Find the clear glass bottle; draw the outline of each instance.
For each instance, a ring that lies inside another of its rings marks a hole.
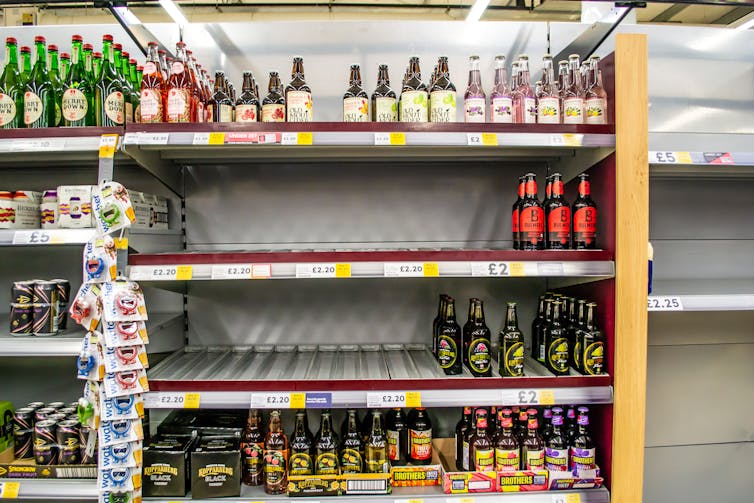
[[[147,57],[142,76],[140,88],[140,119],[142,123],[160,123],[165,121],[165,115],[166,85],[160,65],[157,42],[149,42],[148,47]]]
[[[585,94],[585,122],[588,124],[607,124],[608,118],[608,97],[603,85],[602,77],[602,73],[599,67],[600,58],[597,56],[592,56],[589,61],[590,66],[589,71],[591,83]]]
[[[486,122],[486,96],[481,83],[481,77],[479,56],[471,56],[469,59],[470,65],[469,76],[467,88],[464,94],[464,119],[466,123],[482,123]]]
[[[506,69],[506,61],[505,56],[499,55],[495,57],[495,65],[494,84],[490,94],[490,121],[494,123],[513,123],[513,108],[511,90],[508,84],[508,79]],[[514,72],[518,65],[514,63]]]
[[[174,123],[183,123],[194,122],[196,117],[196,106],[194,96],[194,87],[187,61],[187,57],[185,51],[185,43],[179,41],[176,46],[176,56],[170,67],[170,74],[167,86],[166,107],[167,122]]]
[[[372,120],[375,122],[396,122],[398,119],[398,106],[395,91],[390,88],[390,83],[387,65],[381,64],[379,67],[377,85],[371,98],[372,112]]]
[[[562,98],[563,124],[582,124],[584,121],[584,92],[581,75],[578,55],[572,54],[569,58],[568,85],[565,89]]]
[[[541,85],[537,93],[537,123],[560,124],[561,120],[560,105],[560,99],[557,82],[555,80],[552,56],[548,54],[543,57],[543,71]]]
[[[457,111],[456,108],[456,89],[450,78],[447,57],[443,56],[438,59],[437,73],[437,77],[430,88],[430,122],[436,123],[441,122],[445,123],[450,122],[456,122]]]
[[[530,83],[529,62],[527,54],[521,54],[519,58],[517,85],[513,94],[513,105],[515,120],[516,123],[523,123],[527,124],[536,123],[536,100]]]
[[[390,473],[390,463],[388,457],[388,444],[384,432],[382,421],[382,413],[378,411],[372,411],[372,426],[365,445],[365,464],[367,473]]]
[[[343,122],[369,122],[370,118],[369,113],[369,98],[362,86],[359,65],[355,64],[350,66],[349,86],[343,97]]]

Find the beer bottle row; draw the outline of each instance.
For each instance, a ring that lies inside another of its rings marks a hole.
[[[438,306],[438,313],[433,322],[432,351],[446,375],[460,375],[465,366],[474,377],[491,377],[494,363],[501,377],[520,377],[524,375],[525,339],[518,325],[516,302],[508,302],[503,327],[499,333],[497,343],[497,361],[492,360],[494,352],[491,342],[491,333],[485,321],[483,301],[477,298],[470,298],[467,322],[462,329],[456,321],[454,298],[441,293]],[[556,376],[567,375],[571,368],[585,375],[598,375],[605,372],[605,337],[596,324],[596,303],[549,292],[539,298],[538,314],[532,323],[531,340],[531,356]]]
[[[565,249],[595,249],[597,233],[597,208],[590,194],[589,174],[579,174],[578,195],[571,206],[565,199],[563,179],[561,173],[553,173],[547,177],[546,184],[545,199],[540,203],[535,173],[528,173],[519,177],[518,196],[512,207],[512,235],[513,247],[520,250]]]
[[[319,431],[314,435],[310,432],[307,412],[301,410],[296,413],[294,430],[290,437],[286,437],[282,424],[280,411],[271,411],[266,433],[261,411],[252,408],[242,435],[241,449],[243,482],[248,485],[264,485],[265,491],[270,494],[286,493],[288,476],[333,475],[359,473],[389,473],[391,466],[408,464],[430,464],[432,457],[432,423],[424,407],[413,409],[406,417],[400,407],[384,413],[378,410],[369,411],[362,423],[355,409],[349,409],[341,426],[339,438],[336,432],[330,410],[324,410],[320,417]]]
[[[492,471],[533,470],[576,471],[596,468],[596,448],[589,432],[589,408],[583,407],[574,408],[570,406],[565,413],[562,407],[545,408],[540,411],[534,408],[521,408],[483,407],[474,409],[465,407],[455,429],[456,467],[459,471]]]

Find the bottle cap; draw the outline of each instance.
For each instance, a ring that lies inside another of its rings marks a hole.
[[[87,43],[83,45],[83,49],[86,50],[93,50],[93,46],[94,45]]]
[[[116,50],[122,50],[122,44],[118,43],[114,43],[113,45],[113,49]]]
[[[70,54],[66,52],[61,52],[60,54],[60,58],[63,59],[70,59]]]
[[[48,47],[48,52],[58,52],[58,46],[55,44],[50,44]]]
[[[122,55],[123,57],[128,59],[130,57],[130,53],[126,51],[122,51]]]
[[[20,48],[20,52],[22,53],[27,52],[25,53],[30,53],[31,51],[30,47],[26,46],[21,46]]]
[[[7,37],[6,40],[6,44],[17,44],[17,42],[16,38],[12,37]]]
[[[46,41],[45,37],[41,36],[35,36],[35,40],[34,38],[35,43],[46,43]]]
[[[103,41],[107,41],[112,42],[113,40],[113,36],[109,34],[105,34],[102,39]]]
[[[75,42],[83,42],[83,38],[82,36],[78,34],[74,34],[73,36],[72,34],[72,41]]]

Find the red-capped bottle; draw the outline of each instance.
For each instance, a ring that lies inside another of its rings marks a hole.
[[[572,205],[573,225],[573,249],[596,249],[597,221],[598,214],[596,205],[590,196],[590,188],[589,175],[582,173],[579,177],[578,191],[579,195]]]
[[[194,95],[194,86],[185,51],[185,42],[177,42],[176,57],[170,66],[170,74],[167,87],[166,108],[167,122],[176,123],[196,122],[196,101]]]
[[[544,231],[545,225],[544,210],[537,196],[537,192],[536,175],[531,172],[526,175],[525,192],[525,196],[520,208],[519,223],[520,240],[521,244],[520,249],[525,250],[540,250],[544,249]]]
[[[551,177],[551,192],[550,197],[545,206],[545,211],[547,222],[547,239],[546,248],[551,249],[569,249],[571,237],[571,209],[569,204],[565,201],[564,194],[564,187],[561,173],[554,173]]]
[[[524,199],[526,178],[522,176],[519,177],[518,192],[518,197],[512,207],[512,233],[513,249],[520,249],[519,210]]]
[[[158,45],[156,42],[149,42],[148,47],[147,60],[144,66],[141,82],[140,91],[140,121],[143,123],[159,123],[165,121],[165,104],[166,90],[161,67]]]
[[[547,234],[548,230],[547,226],[548,212],[549,208],[548,207],[551,196],[552,183],[551,176],[547,175],[545,179],[546,182],[545,187],[545,197],[542,202],[544,212],[545,220],[545,243],[547,242],[548,236]]]

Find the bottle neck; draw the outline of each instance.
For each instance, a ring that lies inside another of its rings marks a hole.
[[[18,66],[18,59],[17,44],[6,44],[6,65],[17,70]]]
[[[564,192],[564,188],[562,180],[560,177],[553,177],[552,181],[551,196],[554,198],[561,198]]]
[[[473,316],[474,322],[478,324],[484,324],[485,320],[483,309],[483,306],[481,302],[477,302],[474,307]]]
[[[330,416],[326,414],[322,416],[321,422],[320,433],[320,437],[327,437],[331,436],[331,423]]]
[[[506,319],[506,325],[508,328],[517,329],[517,315],[515,306],[508,306],[507,310]]]
[[[588,304],[587,309],[585,323],[586,328],[591,331],[595,328],[594,323],[594,306]]]
[[[380,414],[374,414],[372,420],[372,428],[371,435],[374,436],[378,436],[382,435],[382,431],[381,416]]]
[[[347,430],[349,434],[358,434],[358,427],[355,413],[349,413]]]
[[[527,198],[536,198],[537,194],[537,186],[535,178],[527,178],[525,185],[525,194]]]
[[[45,67],[46,70],[46,53],[45,44],[40,42],[35,43],[36,57],[36,63]]]
[[[305,437],[306,435],[304,420],[303,416],[298,416],[297,414],[296,421],[294,431],[294,436],[299,437]]]
[[[578,188],[578,192],[580,197],[586,197],[590,195],[590,183],[586,178],[582,178],[579,183]]]
[[[79,65],[83,62],[82,59],[82,42],[77,41],[72,43],[71,59],[70,63],[72,67]]]
[[[276,415],[273,415],[270,420],[269,433],[274,434],[276,434],[280,432],[281,428],[281,424],[280,417]]]
[[[378,75],[378,80],[377,85],[380,86],[389,86],[389,79],[388,72],[387,68],[380,68]]]
[[[242,89],[243,92],[252,92],[253,94],[253,78],[251,74],[249,73],[245,73],[244,75]]]
[[[454,302],[448,302],[446,308],[445,315],[445,319],[448,321],[455,321],[455,309]]]
[[[507,77],[505,69],[505,61],[496,60],[495,64],[496,64],[494,76],[494,84],[496,87],[506,85]]]

